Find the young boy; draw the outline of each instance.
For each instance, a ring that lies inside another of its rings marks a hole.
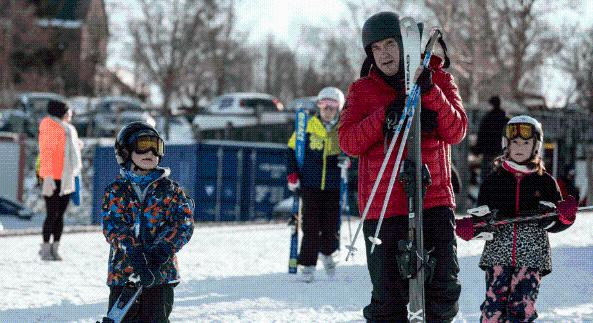
[[[107,284],[110,288],[109,309],[113,306],[126,284],[135,278],[139,278],[139,284],[144,287],[138,302],[131,307],[126,316],[126,321],[151,322],[167,322],[173,306],[174,294],[173,288],[179,283],[177,259],[175,255],[191,238],[193,231],[193,202],[176,183],[169,179],[170,169],[158,167],[164,152],[164,141],[154,127],[142,122],[134,122],[124,126],[117,136],[115,144],[115,154],[118,163],[121,167],[120,174],[106,189],[102,207],[103,233],[111,246],[108,264],[108,273]]]

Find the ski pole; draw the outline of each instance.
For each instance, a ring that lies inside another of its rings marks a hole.
[[[360,222],[358,226],[354,236],[351,241],[351,243],[345,247],[349,250],[346,259],[347,262],[349,258],[357,249],[354,244],[362,228],[362,226],[368,214],[371,205],[385,170],[394,148],[396,140],[392,140],[385,156],[378,174],[376,178],[368,200],[363,211]],[[399,136],[406,116],[408,112],[409,107],[406,105],[398,123],[394,136],[395,139]]]
[[[406,125],[405,131],[402,136],[401,142],[396,159],[392,173],[390,177],[390,181],[388,187],[383,203],[377,227],[374,236],[368,238],[372,243],[370,254],[374,252],[374,249],[377,244],[381,244],[381,241],[378,237],[390,198],[392,190],[394,186],[401,160],[405,146],[404,142],[405,143],[408,137],[412,122],[415,112],[415,105],[412,105],[410,111]]]
[[[411,106],[411,110],[409,114],[408,119],[400,147],[392,173],[386,195],[384,201],[378,224],[374,236],[368,238],[372,242],[371,251],[369,252],[373,253],[374,249],[377,244],[381,244],[381,241],[378,237],[390,197],[397,175],[397,170],[399,167],[405,146],[405,142],[407,139],[415,113],[417,102],[420,95],[420,89],[416,81],[412,89],[411,94],[406,102],[406,106]],[[432,29],[429,41],[425,49],[425,56],[422,65],[426,68],[428,68],[434,45],[440,35],[440,31],[437,29]]]

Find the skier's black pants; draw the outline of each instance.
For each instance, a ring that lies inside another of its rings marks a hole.
[[[138,300],[130,309],[126,315],[123,322],[130,323],[140,322],[145,323],[168,323],[169,319],[168,318],[172,310],[174,299],[174,288],[176,284],[166,284],[164,285],[159,285],[149,288],[145,288],[140,295]],[[122,292],[124,286],[115,286],[110,287],[109,304],[109,311],[115,303]]]
[[[407,279],[402,279],[399,273],[395,256],[398,252],[398,241],[408,239],[408,216],[397,216],[384,219],[379,236],[383,243],[375,247],[374,254],[370,254],[371,243],[367,238],[374,235],[378,220],[366,220],[363,227],[366,246],[368,268],[373,287],[371,303],[363,309],[364,317],[370,322],[407,322],[407,310],[409,283]],[[423,217],[424,245],[427,250],[435,249],[430,253],[436,260],[436,266],[431,284],[425,284],[425,294],[426,322],[450,322],[458,312],[458,301],[461,291],[461,287],[457,277],[459,270],[454,232],[454,213],[449,207],[437,207],[424,210]]]
[[[324,190],[304,188],[302,191],[302,225],[303,237],[300,252],[298,259],[298,264],[305,266],[316,266],[319,252],[325,255],[330,255],[338,249],[339,239],[339,189]]]
[[[63,229],[63,218],[70,199],[70,194],[62,196],[59,196],[61,185],[61,180],[55,180],[56,188],[52,196],[49,197],[45,196],[46,208],[46,218],[43,225],[42,232],[44,242],[48,243],[52,234],[55,242],[60,240]]]

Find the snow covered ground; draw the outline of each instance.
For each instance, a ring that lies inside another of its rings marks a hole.
[[[202,227],[198,224],[191,242],[179,253],[182,282],[175,290],[176,298],[171,320],[175,322],[231,321],[268,322],[332,322],[363,321],[361,310],[369,302],[371,288],[363,251],[346,263],[342,255],[337,277],[333,280],[327,279],[322,271],[317,272],[315,283],[307,284],[296,282],[296,276],[286,274],[289,245],[289,229],[285,224],[236,225],[230,226]],[[106,313],[108,289],[105,285],[108,247],[101,233],[93,232],[66,234],[61,241],[65,260],[61,262],[41,262],[37,254],[41,236],[0,237],[0,270],[5,278],[0,281],[0,322],[96,322]],[[538,302],[539,322],[593,322],[593,213],[579,215],[576,224],[565,232],[550,235],[553,249],[553,272],[543,279]],[[484,274],[477,266],[483,242],[467,242],[459,240],[462,291],[459,314],[455,322],[476,322],[484,291]],[[342,231],[342,245],[347,244],[348,232],[345,222]],[[364,250],[363,241],[358,239],[359,250]]]

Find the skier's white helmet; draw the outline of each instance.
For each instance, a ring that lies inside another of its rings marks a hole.
[[[345,98],[343,92],[339,89],[335,87],[324,87],[319,93],[317,97],[317,102],[318,102],[324,99],[329,99],[337,101],[339,105],[339,111],[341,111],[342,110],[345,103]]]
[[[544,139],[543,129],[541,123],[534,118],[526,115],[521,115],[512,118],[506,125],[504,131],[502,138],[502,146],[503,150],[506,150],[509,144],[510,140],[520,137],[523,139],[528,139],[535,138],[535,142],[531,157],[532,157],[541,153]]]

